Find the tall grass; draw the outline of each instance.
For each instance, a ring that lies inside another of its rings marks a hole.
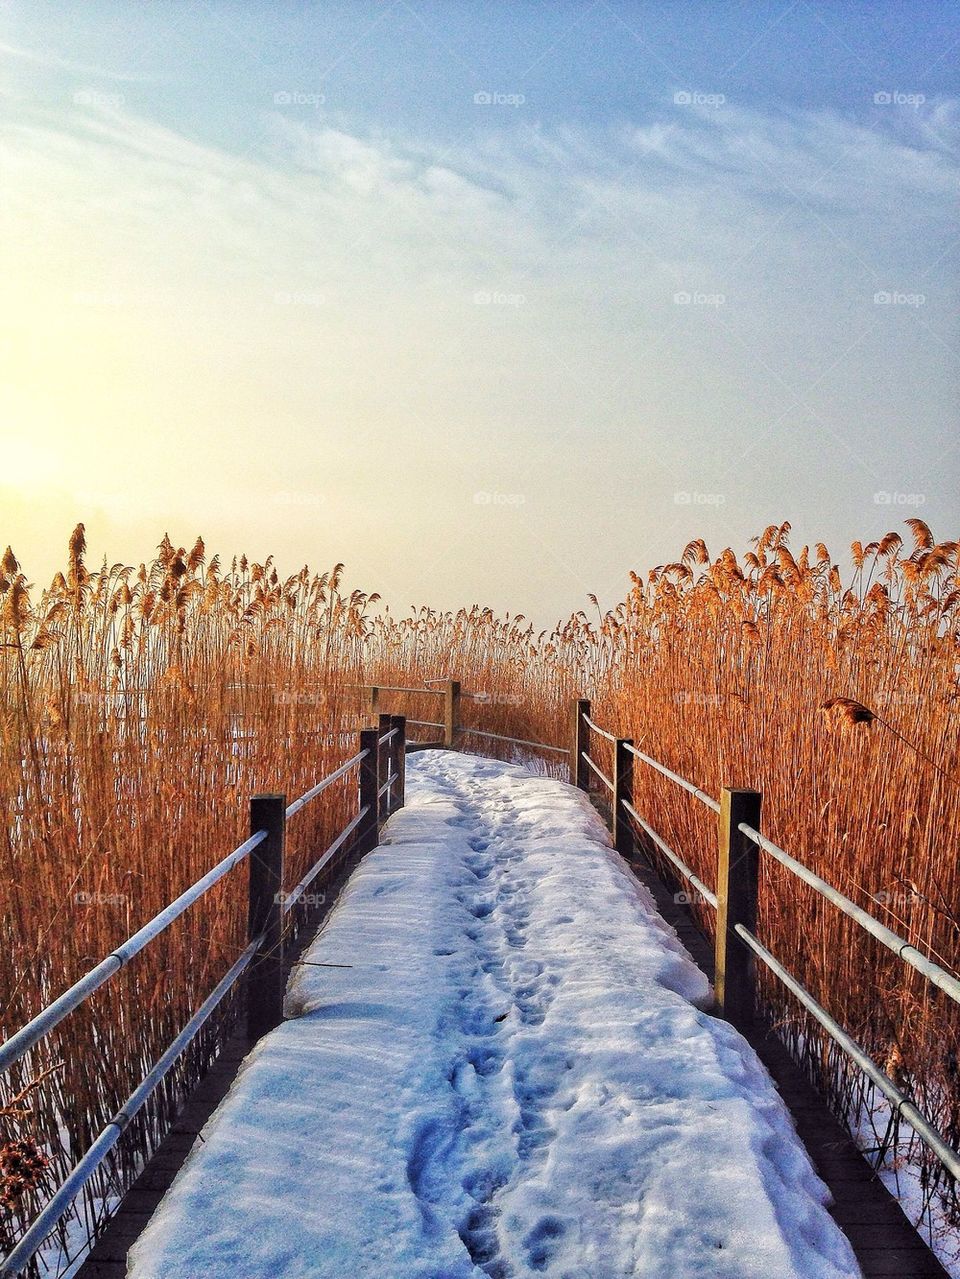
[[[570,698],[588,694],[599,721],[714,794],[725,784],[763,790],[763,828],[775,841],[951,968],[960,928],[958,665],[959,550],[914,519],[907,534],[852,548],[852,575],[822,547],[791,552],[788,525],[770,527],[738,558],[730,548],[714,560],[701,540],[691,541],[677,561],[638,577],[616,609],[579,613],[549,632],[477,607],[396,617],[373,596],[341,589],[341,572],[280,578],[271,562],[207,560],[201,541],[188,551],[164,541],[151,565],[87,569],[82,526],[72,537],[66,570],[37,597],[8,551],[0,577],[0,790],[5,830],[0,873],[13,890],[4,923],[0,1029],[9,1034],[243,838],[247,799],[256,790],[302,791],[348,754],[365,708],[360,684],[420,686],[455,676],[464,682],[464,725],[535,741],[566,744]],[[83,1008],[10,1081],[0,1101],[50,1069],[0,1134],[32,1137],[60,1173],[122,1101],[244,945],[245,887],[232,876]],[[779,867],[764,866],[760,935],[851,1033],[907,1087],[953,1142],[960,1140],[960,1017],[946,999]],[[696,800],[638,762],[635,806],[711,885],[716,859],[714,819]],[[863,1087],[790,999],[764,981],[763,1002],[841,1114],[851,1119],[864,1100]],[[215,1049],[216,1027],[191,1054],[121,1149],[114,1172],[118,1186],[128,1181]],[[347,815],[353,782],[346,779],[294,820],[289,875],[292,886]],[[440,720],[439,697],[393,697],[391,708],[426,721]],[[45,1182],[7,1207],[12,1236],[45,1195]],[[464,746],[490,753],[492,742],[464,735]],[[531,755],[562,775],[562,758]],[[705,930],[713,929],[710,911],[697,907]]]

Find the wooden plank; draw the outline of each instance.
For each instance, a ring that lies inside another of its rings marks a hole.
[[[584,753],[589,754],[590,746],[590,729],[585,720],[590,715],[591,707],[590,699],[573,699],[571,706],[569,778],[571,784],[586,792],[589,792],[590,770],[584,758]]]
[[[448,679],[446,683],[444,694],[444,744],[449,748],[455,748],[460,721],[461,684],[459,680]]]
[[[254,1042],[281,1022],[284,993],[282,952],[284,929],[282,900],[284,875],[285,797],[279,793],[253,796],[250,803],[250,835],[265,830],[268,837],[249,855],[249,886],[248,937],[251,942],[262,934],[263,940],[248,970],[246,983],[248,1035]]]
[[[377,729],[365,729],[360,732],[359,751],[367,752],[365,758],[361,761],[359,771],[359,808],[369,810],[356,829],[355,840],[357,846],[364,854],[378,845],[378,826],[379,750]]]
[[[741,1029],[751,1026],[755,1009],[755,958],[733,930],[738,923],[752,933],[756,930],[759,865],[759,848],[737,829],[744,822],[759,830],[761,795],[755,791],[723,788],[721,792],[718,834],[716,955],[715,960],[715,990],[718,1007],[722,1014]]]
[[[617,738],[614,748],[613,775],[613,789],[611,803],[611,836],[615,847],[622,856],[629,856],[633,847],[632,825],[623,804],[633,804],[633,756],[629,748],[633,746],[633,739]]]

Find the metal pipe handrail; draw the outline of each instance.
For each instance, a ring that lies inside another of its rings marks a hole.
[[[358,753],[314,786],[286,808],[285,814],[288,819],[294,815],[330,785],[344,775],[347,771],[361,762],[368,752],[363,751]]]
[[[494,740],[497,740],[524,746],[558,752],[565,755],[569,754],[568,748],[560,747],[554,745],[492,733],[473,728],[460,726],[459,731],[463,734],[468,734]]]
[[[421,721],[407,718],[406,723],[409,726],[414,726],[433,727],[442,729],[446,726],[441,722]]]
[[[7,1069],[123,967],[151,941],[177,919],[209,889],[267,839],[267,831],[257,831],[157,915],[63,993],[0,1046],[0,1071]]]
[[[110,1120],[0,1265],[0,1279],[11,1279],[20,1274],[64,1215],[128,1126],[187,1046],[194,1038],[253,959],[263,940],[262,935],[249,943],[236,961],[168,1047],[114,1117]]]
[[[632,745],[627,744],[626,749],[633,755],[692,794],[716,813],[720,812],[720,804],[700,788]]]
[[[284,915],[293,908],[309,886],[340,848],[346,840],[367,814],[370,806],[364,805],[351,821],[346,826],[292,891],[284,897],[283,908]]]
[[[583,717],[585,723],[594,731],[611,742],[616,742],[617,739],[615,735],[602,728],[593,721],[589,715],[584,714]]]
[[[627,742],[626,749],[633,755],[692,794],[713,811],[719,814],[720,808],[719,803],[700,788],[662,764],[652,757],[647,755],[632,744]],[[584,714],[583,718],[589,727],[611,742],[615,742],[620,739],[595,723],[588,715]]]
[[[419,695],[424,694],[443,697],[446,691],[442,689],[422,688],[414,688],[394,686],[387,686],[379,684],[368,683],[366,684],[353,685],[352,687],[363,689],[377,689],[381,691]]]
[[[738,829],[760,848],[814,889],[857,923],[891,951],[951,997],[955,1002],[960,1003],[960,980],[924,955],[918,948],[880,922],[831,885],[746,823],[741,823]]]
[[[596,763],[592,759],[586,751],[582,751],[581,756],[588,765],[605,784],[609,790],[614,791],[614,784],[602,771]]]
[[[897,1086],[797,980],[745,926],[736,923],[734,931],[762,962],[787,986],[802,1005],[824,1028],[830,1036],[873,1082],[894,1106],[898,1112],[936,1155],[955,1179],[960,1179],[960,1155],[948,1145],[940,1133]]]
[[[394,727],[385,734],[378,738],[378,745],[382,746],[389,742],[399,731],[399,727]]]
[[[718,898],[665,842],[640,815],[630,802],[624,799],[622,803],[624,808],[634,819],[647,835],[687,881],[711,906],[714,910],[718,909]]]

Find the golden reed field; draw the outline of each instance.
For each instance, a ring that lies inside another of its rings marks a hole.
[[[729,548],[716,558],[696,539],[675,562],[634,576],[625,600],[607,614],[581,612],[549,633],[480,608],[395,616],[373,596],[344,586],[341,570],[281,578],[272,563],[208,556],[202,541],[180,549],[165,538],[152,564],[89,566],[82,524],[71,537],[64,569],[45,591],[34,587],[9,548],[0,567],[0,802],[4,806],[0,875],[11,896],[3,914],[0,1031],[10,1034],[246,837],[248,796],[262,790],[298,795],[352,752],[364,709],[360,683],[413,684],[454,675],[464,683],[464,722],[522,738],[565,745],[572,696],[591,696],[596,720],[712,793],[730,784],[763,790],[763,829],[772,839],[942,963],[953,968],[960,920],[959,585],[958,542],[937,542],[921,520],[834,561],[824,545],[791,551],[788,525],[769,527],[740,558]],[[52,1034],[0,1093],[0,1162],[3,1233],[12,1236],[125,1098],[245,945],[244,873],[235,871]],[[783,870],[764,867],[760,937],[935,1120],[952,1145],[960,1141],[960,1016],[948,1000]],[[635,771],[635,807],[710,885],[714,880],[714,819],[694,798],[639,763]],[[838,1060],[787,995],[763,983],[766,1005],[842,1114],[852,1120],[868,1099],[859,1076]],[[216,1025],[191,1051],[122,1141],[111,1174],[122,1187],[153,1146],[212,1052]],[[352,811],[349,775],[291,822],[288,869],[291,887]],[[435,720],[436,699],[397,699],[392,709]],[[109,1184],[98,1181],[82,1209],[92,1219]],[[876,1145],[885,1151],[896,1135],[879,1124]],[[928,1191],[949,1193],[930,1165]],[[564,773],[560,756],[546,756],[541,766]]]

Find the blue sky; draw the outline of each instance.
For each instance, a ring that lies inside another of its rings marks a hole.
[[[628,574],[674,557],[691,536],[740,550],[766,523],[790,519],[797,541],[827,540],[839,560],[854,536],[866,540],[919,513],[942,538],[957,535],[958,37],[947,6],[872,4],[390,4],[8,4],[0,9],[0,223],[6,264],[0,334],[6,469],[0,483],[6,540],[38,579],[53,569],[74,519],[86,518],[92,548],[118,560],[142,557],[166,529],[184,543],[200,532],[221,552],[276,553],[284,568],[346,560],[352,579],[395,603],[488,603],[551,621],[597,591],[605,603],[621,598]]]

